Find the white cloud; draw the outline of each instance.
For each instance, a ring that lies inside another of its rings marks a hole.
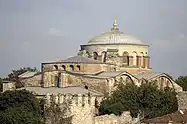
[[[59,30],[56,28],[50,28],[48,32],[49,35],[56,36],[63,36],[63,33]]]

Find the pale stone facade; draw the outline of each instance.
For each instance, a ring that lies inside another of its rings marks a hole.
[[[2,92],[4,92],[10,90],[15,90],[16,89],[15,84],[15,82],[3,82],[2,85]]]

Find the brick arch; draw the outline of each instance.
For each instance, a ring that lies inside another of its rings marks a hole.
[[[120,76],[120,80],[122,77],[124,81],[125,80],[125,82],[130,82],[134,83],[134,82],[131,77],[131,76],[128,75],[128,74],[124,74]],[[127,78],[124,79],[125,76]]]
[[[173,89],[175,88],[172,82],[172,78],[171,80],[169,77],[162,75],[164,76],[161,76],[157,77],[161,79],[162,77],[163,79],[166,78],[170,83]],[[165,83],[165,82],[164,81],[164,83]]]

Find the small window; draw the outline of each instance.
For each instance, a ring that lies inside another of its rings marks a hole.
[[[80,71],[80,65],[77,65],[77,71]]]
[[[62,65],[62,70],[66,71],[64,70],[66,70],[66,66],[64,65]]]
[[[54,65],[55,70],[58,70],[58,66],[56,65]]]
[[[70,71],[74,71],[74,66],[72,65],[70,65]]]

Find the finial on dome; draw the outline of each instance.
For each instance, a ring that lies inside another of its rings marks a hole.
[[[118,26],[116,18],[114,21],[112,30],[118,30],[117,26]]]

